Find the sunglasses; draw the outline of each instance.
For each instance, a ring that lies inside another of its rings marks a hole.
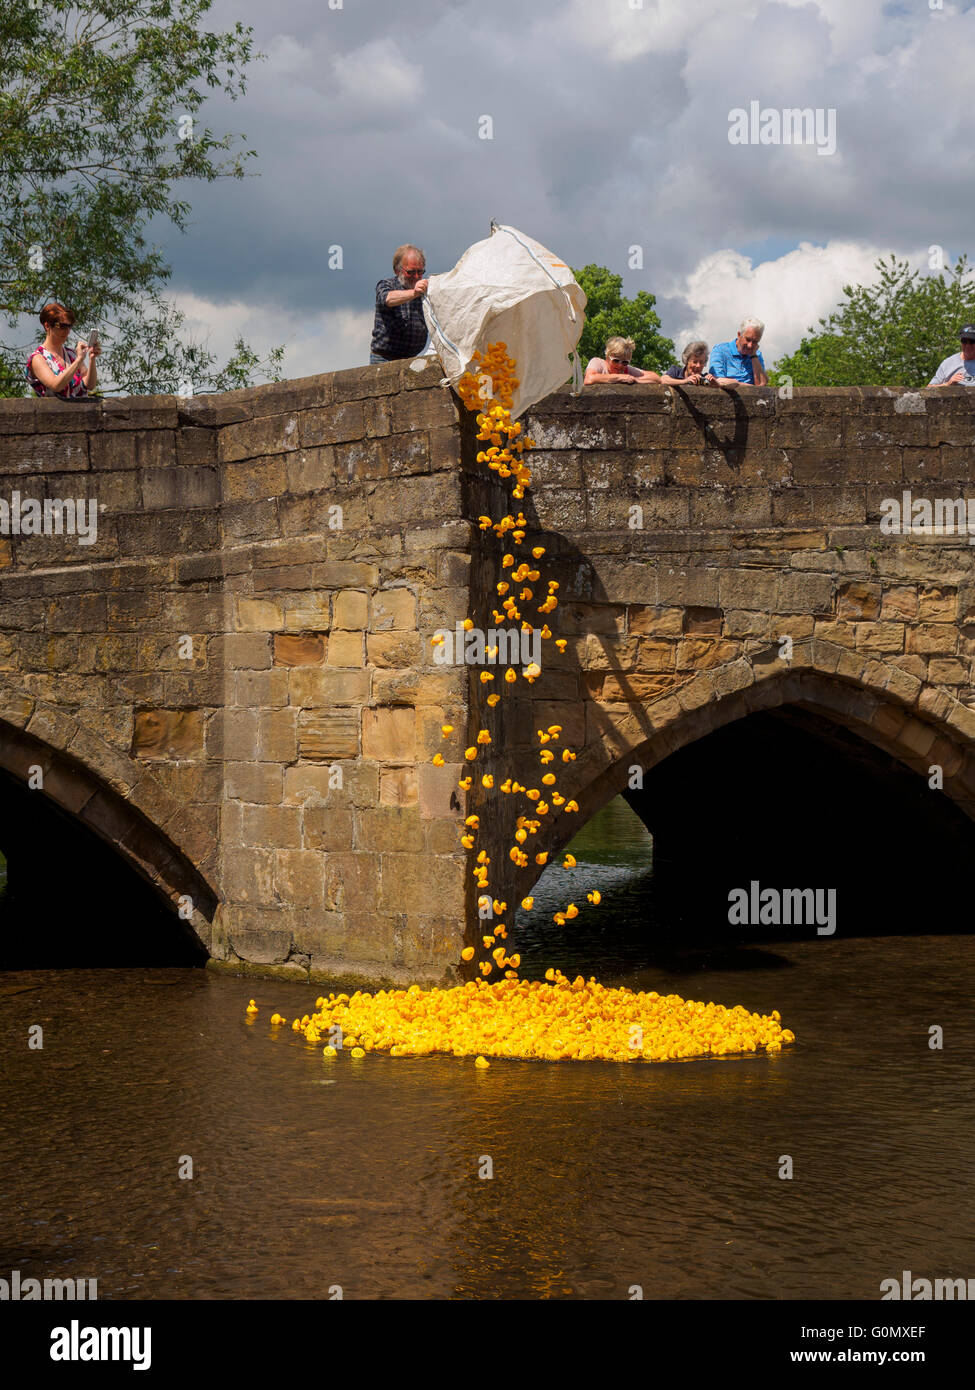
[[[615,364],[628,365],[631,359],[615,357],[609,357],[608,361]]]
[[[962,344],[969,345],[975,344],[975,338],[962,337],[960,340]]]
[[[403,274],[407,276],[422,276],[425,272],[421,269],[417,270],[404,270]]]

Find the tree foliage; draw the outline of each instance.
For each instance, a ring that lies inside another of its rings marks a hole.
[[[636,344],[633,355],[633,364],[648,370],[659,370],[674,361],[674,344],[659,333],[660,320],[655,310],[656,296],[641,290],[632,300],[622,297],[622,276],[611,273],[606,267],[590,264],[572,273],[587,295],[586,322],[578,349],[584,367],[592,357],[603,357],[607,339],[613,336],[631,337]]]
[[[941,360],[958,350],[959,327],[975,320],[975,284],[965,256],[961,256],[953,268],[935,275],[911,269],[908,261],[892,257],[876,262],[877,279],[869,285],[844,286],[842,301],[828,317],[819,319],[819,332],[811,326],[796,351],[777,362],[771,381],[777,385],[788,375],[795,385],[826,386],[860,385],[921,386],[929,382]]]
[[[101,330],[103,347],[98,370],[121,390],[135,392],[209,390],[247,383],[259,365],[274,374],[283,352],[274,349],[264,361],[240,339],[229,362],[219,368],[212,353],[179,337],[185,317],[159,294],[171,271],[145,237],[151,218],[163,218],[185,231],[191,205],[176,191],[192,179],[243,178],[251,150],[232,151],[240,136],[216,136],[198,117],[209,91],[217,89],[235,100],[245,91],[244,69],[253,56],[249,29],[237,23],[231,33],[213,33],[199,28],[209,0],[23,0],[3,7],[0,23],[0,316],[8,328],[0,347],[0,394],[22,394],[25,354],[38,340],[37,312],[48,299],[63,302],[74,311],[79,328]]]

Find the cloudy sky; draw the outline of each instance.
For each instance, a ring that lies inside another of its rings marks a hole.
[[[594,261],[624,275],[624,293],[655,293],[665,332],[676,340],[729,338],[745,313],[766,319],[765,360],[792,350],[806,329],[836,304],[845,283],[871,279],[877,256],[897,253],[927,267],[930,246],[942,247],[947,260],[975,250],[975,143],[972,122],[975,69],[975,0],[499,0],[214,0],[207,27],[249,23],[265,60],[252,64],[247,95],[236,104],[212,99],[203,113],[212,130],[245,132],[259,177],[190,188],[194,219],[187,235],[159,225],[154,234],[174,270],[170,288],[195,334],[223,354],[240,331],[259,349],[283,343],[288,377],[367,362],[375,281],[389,274],[392,249],[407,239],[425,248],[429,272],[449,270],[470,244],[487,236],[491,217],[522,229],[576,267]],[[803,107],[835,112],[835,152],[820,154],[816,144],[732,144],[730,113],[756,102],[762,111]],[[328,269],[328,247],[342,246],[343,269]],[[642,248],[643,269],[629,269],[634,246]],[[490,116],[493,139],[478,137]]]

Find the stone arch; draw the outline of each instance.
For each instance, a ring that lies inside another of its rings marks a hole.
[[[150,769],[140,765],[71,714],[23,693],[6,691],[0,697],[0,769],[26,784],[31,767],[40,767],[44,780],[39,792],[112,847],[176,912],[181,898],[192,898],[192,914],[184,920],[209,954],[218,895],[213,885],[218,849],[214,835],[167,791]]]
[[[573,765],[575,780],[559,788],[579,803],[579,814],[560,817],[545,840],[540,837],[534,848],[548,850],[551,860],[596,812],[626,788],[630,768],[635,765],[646,771],[680,748],[748,715],[790,704],[810,709],[849,729],[926,778],[932,763],[942,766],[945,792],[971,820],[975,820],[975,711],[947,694],[945,689],[924,684],[883,659],[864,658],[832,643],[813,639],[795,645],[792,662],[787,665],[763,652],[754,661],[744,657],[696,675],[680,687],[648,703],[635,699],[624,706],[601,707],[610,735],[597,751],[591,742]],[[606,742],[620,745],[608,763],[605,759]],[[613,672],[625,689],[626,674]]]

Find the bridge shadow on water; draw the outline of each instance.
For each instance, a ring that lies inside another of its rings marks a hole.
[[[194,934],[157,892],[117,852],[78,819],[64,811],[39,790],[28,789],[20,779],[0,771],[0,849],[5,861],[5,874],[0,874],[0,969],[203,966],[207,954]]]
[[[679,975],[711,970],[782,969],[791,965],[772,942],[965,933],[971,930],[966,868],[975,850],[975,826],[946,796],[896,760],[831,721],[797,707],[787,706],[731,724],[668,756],[645,775],[643,789],[629,790],[598,812],[567,846],[578,867],[564,869],[560,853],[535,885],[532,911],[519,910],[516,935],[524,972],[532,976],[550,966],[619,980],[648,966]],[[750,904],[752,882],[761,890],[818,889],[824,910],[834,893],[833,933],[826,915],[791,924],[781,920],[730,922],[729,893],[743,888]],[[580,915],[560,927],[551,918],[573,901]],[[590,907],[585,896],[596,887],[603,902]]]

